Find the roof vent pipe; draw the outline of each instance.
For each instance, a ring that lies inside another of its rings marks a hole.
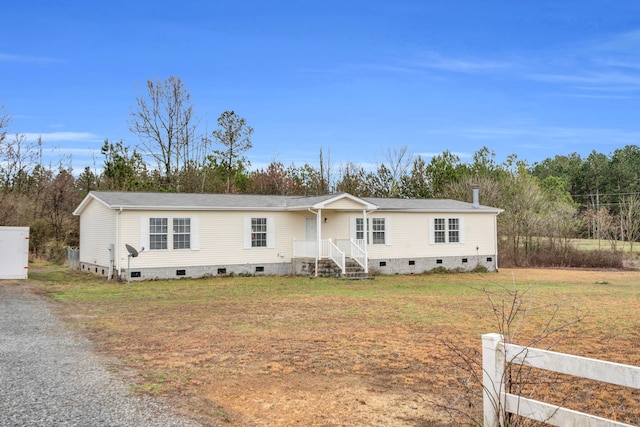
[[[473,208],[477,209],[480,207],[479,200],[479,187],[478,185],[474,185],[472,186],[473,196]]]

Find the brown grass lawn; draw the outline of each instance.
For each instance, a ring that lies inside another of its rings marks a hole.
[[[480,363],[481,334],[499,331],[493,307],[511,307],[509,292],[517,289],[528,316],[517,319],[516,343],[528,345],[551,317],[551,328],[579,318],[583,319],[542,342],[539,347],[640,366],[640,272],[516,269],[498,273],[442,275],[381,276],[365,281],[287,277],[238,277],[192,280],[133,282],[130,289],[123,283],[109,282],[79,273],[33,273],[31,281],[57,302],[56,306],[68,321],[85,332],[101,350],[139,373],[135,387],[141,392],[164,395],[205,424],[244,426],[341,426],[345,425],[412,426],[459,424],[461,417],[453,423],[446,408],[458,409],[479,419],[478,397],[468,399],[470,392],[481,392],[479,385],[471,381],[461,357]],[[640,425],[640,391],[623,390],[601,384],[556,380],[539,388],[544,399],[555,402],[568,395],[567,406]]]

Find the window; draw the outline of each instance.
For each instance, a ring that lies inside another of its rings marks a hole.
[[[432,233],[429,238],[431,244],[450,243],[464,243],[464,225],[463,218],[432,218]]]
[[[173,218],[173,249],[189,249],[191,246],[191,233],[191,223],[190,218]]]
[[[372,244],[385,244],[385,218],[372,218]]]
[[[165,218],[140,216],[140,245],[147,250],[190,250],[194,251],[199,250],[199,217],[166,217]]]
[[[367,218],[366,223],[366,230],[365,227],[365,222],[363,217],[357,218],[358,217],[351,219],[355,221],[351,225],[353,231],[355,227],[355,232],[351,235],[357,240],[365,240],[367,245],[373,244],[390,245],[389,222],[389,218]]]
[[[168,248],[167,244],[168,240],[168,222],[167,218],[149,218],[149,244],[150,250],[159,250]]]
[[[267,247],[267,218],[251,218],[251,247]]]
[[[275,234],[276,230],[275,219],[272,217],[254,217],[246,216],[243,220],[243,245],[244,249],[261,248],[275,248]]]
[[[364,218],[356,218],[356,239],[359,240],[363,240],[365,239]],[[369,221],[367,218],[367,231],[366,233],[368,238],[368,227]]]
[[[445,219],[443,218],[435,218],[434,221],[434,239],[435,243],[445,243]]]
[[[449,243],[457,243],[460,241],[459,236],[459,219],[457,218],[450,218],[448,219],[449,239]]]

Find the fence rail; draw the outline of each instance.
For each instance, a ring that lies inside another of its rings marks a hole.
[[[518,364],[632,388],[640,389],[640,367],[626,365],[605,361],[521,346],[504,342],[502,334],[483,334],[483,384],[484,394],[483,399],[484,423],[485,427],[504,427],[505,412],[511,413],[556,426],[577,425],[595,427],[632,427],[631,425],[541,402],[505,392],[505,363]]]

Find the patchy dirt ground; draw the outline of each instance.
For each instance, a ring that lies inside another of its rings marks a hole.
[[[562,303],[562,309],[556,313],[558,324],[589,313],[583,320],[561,335],[553,349],[640,366],[640,321],[637,309],[640,298],[640,272],[586,272],[551,270],[516,270],[480,278],[473,275],[396,277],[357,282],[280,278],[246,278],[136,283],[129,292],[120,285],[101,284],[105,291],[73,291],[63,285],[49,284],[44,289],[64,302],[57,306],[72,323],[82,328],[101,349],[139,372],[136,388],[142,392],[167,395],[206,425],[265,426],[434,426],[452,423],[447,408],[479,416],[479,385],[468,378],[478,369],[481,333],[496,331],[496,320],[482,286],[512,287],[515,275],[521,283],[556,283],[525,292],[525,301]],[[640,420],[639,393],[599,389],[589,394],[588,407],[602,407],[601,416],[612,416],[632,422]],[[545,323],[555,309],[545,308],[536,315],[529,305],[529,317],[518,333],[526,337]],[[462,362],[466,356],[473,362]]]

